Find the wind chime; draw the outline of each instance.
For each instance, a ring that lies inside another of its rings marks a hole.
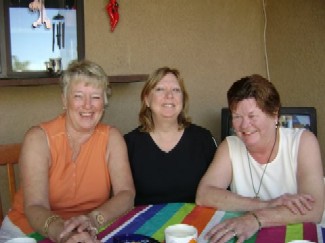
[[[53,17],[52,32],[52,52],[54,52],[55,48],[55,46],[57,43],[58,49],[64,49],[65,47],[65,21],[64,16],[58,13],[57,15]]]
[[[65,48],[65,21],[64,16],[58,13],[57,15],[52,18],[53,22],[51,27],[51,21],[47,16],[45,8],[45,0],[35,0],[29,4],[29,9],[32,11],[38,11],[39,13],[39,17],[36,21],[31,24],[35,28],[40,26],[44,24],[47,29],[51,29],[52,27],[52,52],[56,51],[55,50],[55,46],[57,45],[58,49],[62,49]]]

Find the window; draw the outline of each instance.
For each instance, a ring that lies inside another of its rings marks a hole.
[[[0,2],[0,84],[3,79],[9,79],[13,82],[18,79],[25,78],[45,78],[58,76],[61,70],[65,70],[67,66],[72,60],[84,58],[84,45],[83,0],[4,0]]]

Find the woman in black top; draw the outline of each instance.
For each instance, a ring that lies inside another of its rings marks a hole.
[[[216,144],[214,139],[210,132],[206,129],[191,123],[187,114],[188,106],[188,95],[185,89],[184,82],[178,70],[165,67],[156,70],[149,78],[143,88],[141,95],[141,109],[139,115],[140,126],[124,136],[127,144],[130,163],[136,189],[135,205],[167,203],[170,202],[194,202],[197,187],[200,180],[204,174],[213,158],[216,148]]]

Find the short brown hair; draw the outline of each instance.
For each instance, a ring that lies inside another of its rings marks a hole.
[[[241,78],[241,79],[233,83],[227,93],[228,105],[229,109],[232,111],[236,109],[238,102],[242,101],[242,100],[250,98],[254,98],[257,102],[257,106],[264,112],[269,115],[272,116],[277,113],[279,114],[279,110],[281,106],[280,96],[274,85],[269,81],[265,78],[257,74],[253,74],[253,75]]]

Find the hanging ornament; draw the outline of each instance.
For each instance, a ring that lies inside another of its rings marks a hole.
[[[64,48],[65,46],[65,21],[64,16],[63,16],[59,13],[53,17],[52,32],[52,52],[54,52],[55,48],[55,43],[56,43],[59,49]]]
[[[118,10],[119,4],[118,6],[117,0],[110,0],[108,4],[106,6],[106,10],[109,16],[111,29],[111,32],[113,32],[119,20],[119,15]]]
[[[34,11],[38,11],[39,13],[39,17],[36,21],[32,23],[32,26],[35,28],[40,26],[41,25],[45,24],[45,27],[48,29],[52,28],[51,27],[51,23],[50,19],[48,19],[46,14],[44,0],[35,0],[29,4],[29,9],[34,12]]]

